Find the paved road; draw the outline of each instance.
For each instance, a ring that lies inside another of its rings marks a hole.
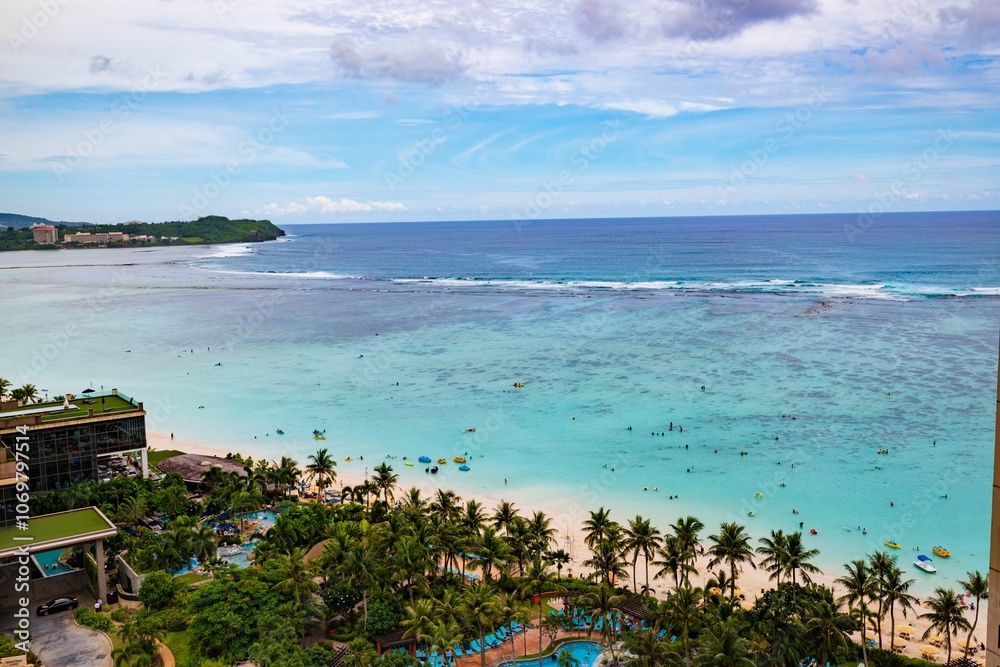
[[[71,612],[63,612],[46,617],[32,617],[32,650],[48,665],[64,667],[111,667],[113,663],[110,655],[112,647],[106,636],[94,630],[76,625]]]
[[[35,616],[36,601],[31,604],[31,648],[46,664],[55,667],[112,667],[113,662],[110,654],[112,647],[109,640],[102,634],[94,630],[75,625],[72,612],[66,611],[44,617]],[[0,629],[8,633],[13,629],[13,616],[5,609],[0,622]],[[93,597],[88,593],[73,593],[80,598],[80,605],[93,604]]]

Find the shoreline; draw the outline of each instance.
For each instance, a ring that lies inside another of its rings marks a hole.
[[[574,517],[550,503],[536,502],[525,503],[517,490],[504,488],[496,491],[483,491],[461,495],[462,500],[476,499],[488,513],[502,500],[510,500],[523,515],[536,511],[544,511],[551,519],[556,532],[554,548],[561,548],[571,555],[571,561],[564,567],[562,576],[567,577],[571,574],[575,577],[587,570],[582,564],[588,557],[584,541],[584,531],[581,526],[586,514]],[[147,432],[147,444],[151,450],[176,450],[188,453],[222,457],[231,452],[190,440],[174,438],[160,433]],[[747,603],[752,604],[760,593],[774,587],[767,572],[746,567],[738,576],[737,588],[744,589]],[[920,657],[917,648],[922,642],[918,638],[928,624],[917,617],[925,610],[921,604],[905,618],[898,614],[896,620],[897,629],[905,625],[914,625],[918,631],[904,653],[911,657]],[[829,588],[839,597],[835,582],[843,573],[824,569],[825,563],[817,562],[820,572],[811,576],[813,583]],[[364,481],[365,476],[354,470],[345,470],[337,466],[335,487],[352,486]],[[710,559],[707,555],[698,556],[695,565],[699,573],[691,579],[694,585],[703,587],[711,576],[707,566]],[[657,567],[650,565],[650,587],[658,598],[664,599],[671,586],[669,578],[653,579]],[[979,641],[986,641],[986,614],[981,614],[973,636]],[[430,497],[440,486],[429,484],[400,485],[403,490],[415,486]],[[644,564],[640,558],[636,572],[637,584],[645,583]],[[922,602],[929,592],[916,588],[912,593]],[[715,528],[707,525],[703,532],[702,545]],[[393,458],[390,463],[396,469],[399,460]],[[304,462],[299,461],[300,470],[304,469]],[[883,628],[889,628],[887,619]],[[632,582],[623,582],[627,587]]]

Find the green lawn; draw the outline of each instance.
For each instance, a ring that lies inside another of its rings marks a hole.
[[[179,666],[191,664],[197,664],[203,667],[226,667],[217,661],[205,659],[198,651],[197,648],[193,643],[192,637],[188,631],[182,631],[178,632],[167,632],[163,643],[169,648],[175,659],[175,663]]]
[[[149,450],[147,456],[149,465],[156,466],[162,461],[168,458],[184,454],[184,452],[177,450]]]
[[[113,528],[94,508],[85,508],[66,512],[29,519],[27,531],[14,527],[0,528],[0,550],[8,549],[25,544],[36,544],[41,542],[80,535]],[[31,537],[33,542],[28,542],[14,539],[16,537]]]
[[[93,409],[95,415],[110,412],[116,412],[137,409],[137,405],[133,405],[119,396],[107,396],[100,398],[88,399],[85,393],[74,397],[70,404],[77,406],[76,410],[61,411],[41,417],[43,422],[84,416],[88,414],[89,409]],[[24,407],[43,407],[49,405],[62,405],[59,403],[49,403]],[[85,400],[93,400],[93,403],[84,403]]]
[[[203,581],[211,578],[211,576],[207,574],[202,574],[195,572],[188,572],[188,573],[175,577],[176,580],[189,585]]]

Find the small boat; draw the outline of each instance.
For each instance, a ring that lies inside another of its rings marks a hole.
[[[764,494],[759,492],[755,494],[754,497],[759,499],[764,497]]]
[[[475,427],[471,427],[471,428],[464,429],[466,433],[472,433],[476,432],[476,428]]]
[[[513,387],[518,388],[522,388],[525,386],[524,383],[519,382],[515,382],[514,384],[513,382]]]
[[[914,565],[928,573],[936,573],[937,571],[935,567],[933,566],[932,561],[928,556],[922,554],[917,556],[917,558],[914,562]]]
[[[350,462],[352,459],[353,458],[349,456],[345,458],[346,463],[347,462]]]
[[[939,546],[935,546],[932,550],[933,553],[939,557],[946,558],[950,557],[950,551],[944,548]]]
[[[438,464],[442,464],[442,465],[447,463],[447,459],[443,458],[439,458],[437,461]]]
[[[404,464],[411,467],[414,466],[413,462],[409,461],[404,461]]]
[[[887,546],[894,549],[900,549],[902,548],[900,544],[899,544],[894,540],[887,540],[883,543]]]
[[[284,435],[284,431],[282,429],[278,428],[277,430],[276,428],[276,434],[280,435]]]
[[[454,462],[462,464],[466,463],[466,458],[459,456],[457,456],[453,458]]]
[[[430,463],[432,459],[428,456],[424,455],[419,457],[418,461],[422,463]]]
[[[809,531],[811,535],[815,535],[819,533],[818,532],[815,528],[813,528]]]
[[[314,440],[325,440],[327,439],[325,435],[314,435]]]
[[[460,471],[466,472],[470,470],[470,467],[467,465],[462,464],[459,468]]]

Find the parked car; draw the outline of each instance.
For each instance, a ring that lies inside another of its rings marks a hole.
[[[74,597],[59,597],[38,606],[36,612],[38,616],[45,616],[51,613],[55,613],[63,611],[76,609],[78,606],[78,600]]]

